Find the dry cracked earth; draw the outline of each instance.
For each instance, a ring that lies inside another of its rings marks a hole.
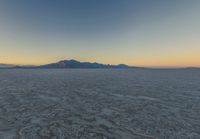
[[[0,139],[200,139],[200,70],[124,70],[98,69],[94,70],[88,69],[62,69],[58,70],[54,69],[45,70],[39,69],[0,69]]]

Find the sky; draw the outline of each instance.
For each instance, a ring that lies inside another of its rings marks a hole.
[[[108,64],[117,64],[122,63],[134,66],[157,67],[177,67],[200,66],[200,0],[0,0],[0,63],[27,65],[38,65],[50,63],[66,59],[74,59],[82,61],[96,62]]]

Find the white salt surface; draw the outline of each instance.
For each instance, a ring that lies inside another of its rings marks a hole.
[[[84,69],[38,70],[24,69],[8,70],[0,70],[0,139],[92,139],[200,139],[200,70],[132,70]]]

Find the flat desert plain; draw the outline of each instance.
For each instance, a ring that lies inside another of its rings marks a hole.
[[[0,72],[0,139],[200,139],[200,70],[185,69],[175,70],[119,69],[2,69]]]

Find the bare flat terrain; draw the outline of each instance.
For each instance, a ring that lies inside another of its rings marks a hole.
[[[0,139],[92,139],[200,139],[200,70],[136,70],[84,69],[41,70],[37,69],[33,70],[29,69],[2,69],[0,72]]]

